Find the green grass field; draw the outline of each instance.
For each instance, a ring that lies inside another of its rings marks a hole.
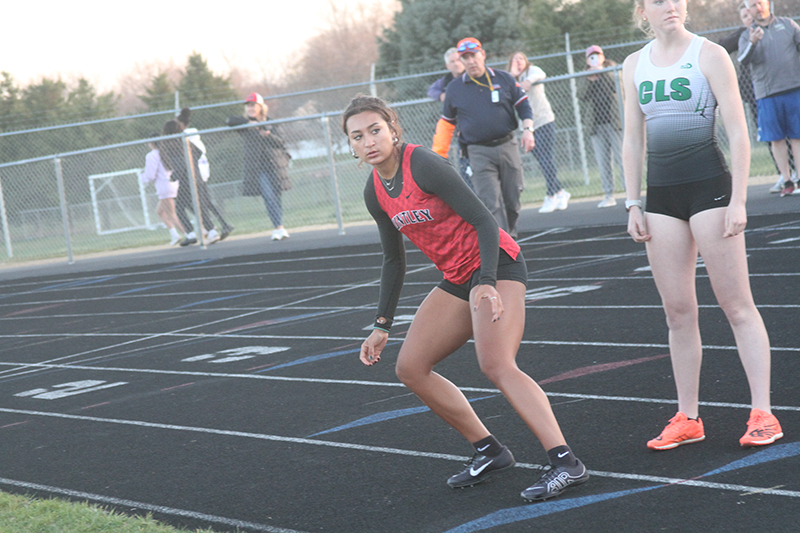
[[[106,509],[100,506],[83,502],[77,503],[56,499],[40,499],[0,492],[0,533],[99,533],[103,532],[126,533],[186,533],[190,530],[176,528],[160,523],[149,516],[130,516]],[[215,533],[210,528],[201,530],[191,530],[197,533]]]

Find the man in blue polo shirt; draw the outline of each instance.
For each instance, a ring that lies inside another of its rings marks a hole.
[[[462,140],[468,147],[468,155],[473,173],[472,180],[476,193],[497,220],[499,226],[516,238],[516,223],[521,209],[520,194],[523,189],[523,175],[520,154],[515,142],[513,133],[518,127],[517,115],[522,120],[524,128],[520,144],[526,152],[534,148],[533,127],[533,114],[526,93],[509,73],[499,70],[494,70],[485,66],[485,53],[480,42],[474,38],[467,38],[460,41],[456,48],[466,71],[447,85],[442,116],[438,123],[432,149],[446,158],[456,121],[459,125]]]

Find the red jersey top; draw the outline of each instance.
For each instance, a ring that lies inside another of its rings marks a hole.
[[[477,234],[475,228],[458,215],[449,205],[436,195],[426,193],[419,188],[411,173],[410,157],[417,145],[408,144],[405,149],[402,162],[403,176],[402,193],[396,198],[391,198],[387,193],[377,170],[373,170],[374,187],[379,204],[389,217],[395,228],[409,238],[435,265],[444,275],[444,279],[456,284],[462,284],[468,281],[475,270],[481,266]],[[499,229],[500,248],[506,251],[514,260],[517,256],[521,248],[506,231]]]

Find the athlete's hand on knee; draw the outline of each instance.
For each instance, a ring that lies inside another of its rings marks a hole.
[[[484,305],[490,305],[492,313],[492,322],[499,320],[503,313],[504,309],[500,295],[497,291],[496,288],[490,285],[479,285],[475,290],[474,298],[475,303],[473,311],[476,312]]]
[[[628,228],[627,230],[635,242],[645,242],[651,239],[647,232],[645,223],[640,209],[636,208],[632,208],[629,213]]]
[[[727,208],[724,221],[725,227],[723,238],[735,236],[744,231],[747,222],[746,213],[746,209],[744,205],[731,203]]]
[[[380,361],[380,355],[388,340],[388,333],[374,328],[370,335],[362,344],[360,354],[360,359],[362,363],[368,366],[371,366]]]

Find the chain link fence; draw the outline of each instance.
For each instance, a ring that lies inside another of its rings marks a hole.
[[[31,131],[16,136],[0,135],[0,222],[2,229],[1,264],[65,256],[70,262],[79,255],[148,246],[167,246],[171,236],[157,213],[158,197],[152,185],[144,185],[140,179],[153,132],[160,132],[174,111],[144,115],[134,119]],[[280,191],[283,224],[290,233],[304,227],[335,225],[343,232],[347,223],[370,220],[361,195],[369,170],[351,157],[340,123],[340,112],[327,112],[231,128],[225,125],[229,116],[242,116],[243,106],[241,102],[194,108],[192,119],[205,146],[210,171],[207,186],[211,203],[221,217],[207,211],[205,228],[233,226],[237,235],[272,231],[274,223],[263,197],[242,195],[246,173],[258,164],[258,155],[247,148],[245,131],[262,126],[277,132],[291,156],[288,172],[291,187]],[[567,74],[551,76],[542,82],[555,114],[556,140],[553,151],[559,182],[575,198],[599,196],[609,192],[609,182],[617,195],[624,189],[616,143],[604,143],[620,132],[617,121],[598,129],[598,117],[623,117],[619,65],[605,70],[599,75],[611,91],[608,97],[597,100],[587,91],[592,73],[584,72],[584,52],[568,52],[531,60],[549,73],[567,70]],[[419,99],[393,104],[402,122],[405,141],[430,147],[442,103]],[[532,154],[522,154],[525,179],[522,204],[532,205],[543,201],[546,189],[540,165]],[[755,124],[752,113],[748,113],[753,149],[751,176],[777,175],[765,143],[755,143]],[[95,127],[123,129],[134,140],[105,146],[107,139]],[[608,58],[621,61],[642,42],[603,47]],[[328,95],[343,107],[359,88],[337,88]],[[414,84],[419,96],[436,77],[429,74],[394,84]],[[372,91],[388,100],[404,92],[388,81]],[[187,214],[194,229],[200,226],[192,208],[203,200],[192,186],[192,200]],[[180,172],[202,178],[188,156]],[[718,129],[722,152],[729,152],[723,128]],[[68,151],[63,148],[83,143],[93,147]],[[185,141],[190,133],[171,137]],[[455,149],[451,150],[451,160],[456,164]],[[601,174],[606,171],[605,187]]]

